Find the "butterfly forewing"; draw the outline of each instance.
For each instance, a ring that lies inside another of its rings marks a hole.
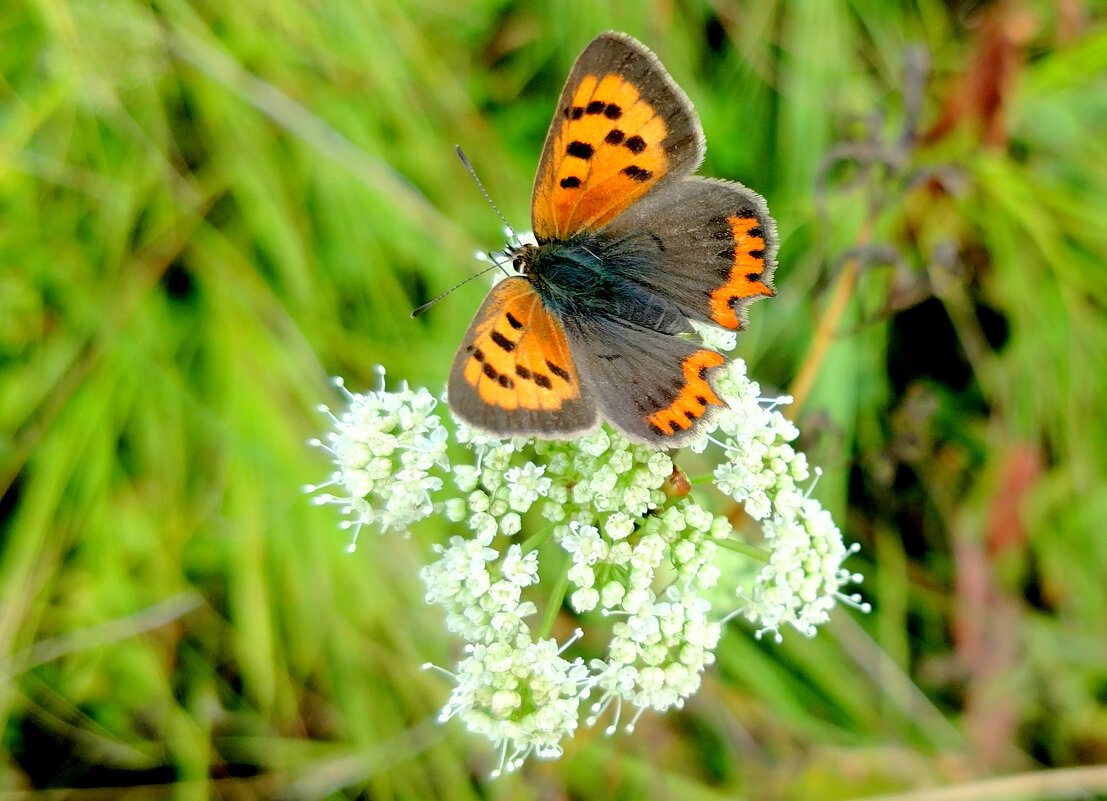
[[[562,324],[548,312],[530,283],[522,277],[511,277],[495,286],[474,318],[456,355],[448,386],[449,403],[455,414],[470,425],[504,434],[568,437],[583,433],[596,426],[598,414],[589,389],[570,351]]]
[[[580,231],[601,228],[664,179],[692,173],[702,161],[705,149],[702,129],[690,101],[651,52],[633,38],[617,33],[606,33],[597,37],[578,58],[563,90],[545,144],[533,189],[532,214],[533,229],[540,242],[567,238]]]

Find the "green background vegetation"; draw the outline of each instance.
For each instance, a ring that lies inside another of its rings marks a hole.
[[[0,14],[0,798],[136,798],[613,799],[847,798],[960,784],[963,798],[1068,798],[1107,794],[1107,268],[1107,32],[1100,2],[890,3],[868,0],[562,3],[245,0],[13,0]],[[456,647],[422,599],[416,571],[447,524],[431,522],[415,540],[367,535],[351,557],[333,510],[314,507],[298,488],[330,472],[323,455],[303,444],[327,426],[315,404],[336,401],[329,374],[368,389],[377,362],[411,383],[441,388],[457,341],[485,290],[476,280],[414,322],[407,311],[474,271],[473,250],[500,246],[500,226],[451,151],[460,142],[509,219],[526,228],[531,177],[557,93],[576,53],[600,30],[632,32],[656,51],[699,108],[710,147],[703,173],[743,181],[766,195],[782,233],[777,299],[755,306],[738,350],[767,390],[794,391],[803,447],[827,471],[816,492],[863,551],[849,565],[865,574],[870,616],[842,608],[814,641],[789,633],[780,647],[731,624],[702,690],[680,714],[646,715],[632,738],[583,731],[559,763],[532,763],[519,775],[485,783],[495,755],[457,725],[432,722],[449,688],[420,663],[452,664]],[[998,795],[992,777],[1014,776]]]

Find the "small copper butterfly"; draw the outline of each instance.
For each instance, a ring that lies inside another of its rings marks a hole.
[[[778,241],[764,198],[740,184],[693,175],[706,154],[702,127],[690,101],[651,51],[629,35],[609,31],[596,37],[578,57],[563,90],[546,139],[533,188],[532,221],[537,243],[512,246],[504,252],[518,273],[496,284],[475,316],[456,355],[448,383],[448,402],[458,419],[494,434],[570,438],[595,429],[601,416],[633,440],[668,450],[691,442],[723,404],[714,384],[727,359],[694,339],[690,320],[739,330],[751,301],[774,295],[772,280]]]

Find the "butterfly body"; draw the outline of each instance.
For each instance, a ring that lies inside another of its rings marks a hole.
[[[545,308],[570,328],[580,321],[594,321],[600,318],[629,321],[666,334],[690,332],[691,328],[675,303],[646,289],[642,283],[642,276],[661,265],[660,254],[649,237],[631,235],[615,237],[602,232],[578,235],[568,240],[557,240],[538,246],[523,246],[517,269],[527,278],[541,299]]]
[[[748,303],[773,294],[771,279],[777,242],[774,224],[761,197],[739,184],[692,175],[705,154],[702,128],[688,99],[649,50],[625,34],[599,35],[578,58],[563,91],[536,176],[531,212],[537,244],[518,245],[505,252],[518,272],[495,286],[475,317],[456,356],[448,387],[449,402],[456,415],[471,425],[499,435],[575,436],[593,429],[603,416],[632,439],[672,449],[692,441],[722,407],[714,383],[727,360],[693,339],[692,321],[734,329],[742,327]]]

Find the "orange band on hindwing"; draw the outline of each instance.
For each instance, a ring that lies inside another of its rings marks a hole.
[[[708,350],[699,350],[684,359],[681,366],[684,378],[684,386],[670,406],[651,415],[646,419],[658,434],[671,435],[688,429],[705,414],[709,406],[724,406],[722,402],[713,391],[707,379],[707,370],[723,365],[725,361],[724,357],[718,353]]]
[[[724,251],[722,255],[732,257],[730,272],[726,283],[711,293],[710,308],[712,319],[718,324],[730,329],[738,329],[740,322],[735,306],[738,301],[755,296],[773,296],[773,290],[761,280],[765,267],[764,255],[765,241],[759,222],[755,217],[727,217],[734,243],[732,253]]]

